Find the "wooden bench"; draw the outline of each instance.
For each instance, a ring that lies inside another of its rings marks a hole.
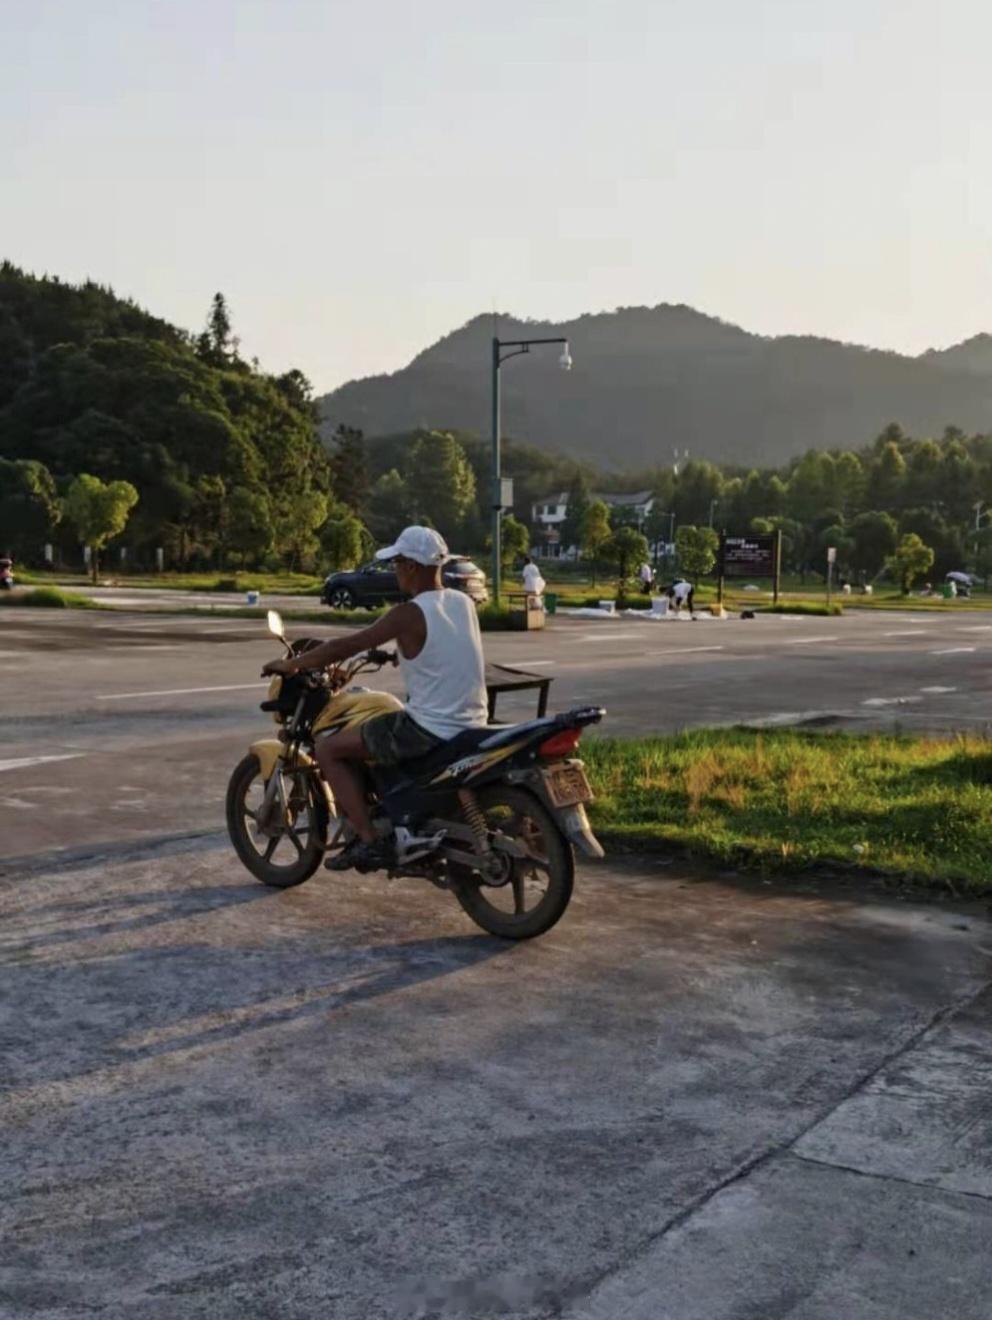
[[[543,717],[547,712],[551,677],[508,666],[488,662],[485,667],[485,672],[488,700],[488,715],[490,723],[494,722],[497,699],[500,693],[527,690],[534,690],[538,692],[537,705],[537,718]]]

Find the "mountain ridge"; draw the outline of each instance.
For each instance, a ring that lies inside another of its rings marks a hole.
[[[504,433],[544,448],[624,469],[663,459],[673,447],[689,448],[694,457],[745,465],[781,463],[810,448],[858,447],[895,419],[914,434],[939,433],[949,423],[978,431],[992,426],[992,335],[978,334],[958,344],[912,356],[809,334],[763,336],[682,303],[584,314],[566,321],[530,320],[502,314],[495,318],[501,339],[568,336],[574,362],[571,374],[560,373],[554,351],[534,349],[527,362],[502,371]],[[424,426],[487,433],[489,412],[489,348],[495,317],[481,313],[419,352],[403,369],[350,381],[318,400],[327,430],[343,422],[379,435]]]

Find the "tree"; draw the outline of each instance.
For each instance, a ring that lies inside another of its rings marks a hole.
[[[449,543],[460,536],[474,508],[476,491],[474,472],[460,443],[450,433],[434,431],[420,436],[411,448],[406,465],[406,482],[417,520],[423,522],[429,519]]]
[[[922,507],[932,505],[939,500],[939,473],[941,462],[941,451],[939,446],[933,439],[926,439],[915,443],[909,455],[906,478],[906,498],[913,506]]]
[[[868,481],[867,498],[871,508],[882,510],[892,509],[897,510],[903,506],[906,489],[906,464],[898,445],[894,440],[889,440],[881,448],[870,473]]]
[[[678,528],[675,538],[676,555],[680,570],[691,580],[695,580],[709,573],[714,567],[719,546],[719,538],[716,532],[708,526],[701,527],[685,525]]]
[[[221,292],[216,292],[213,298],[208,316],[207,333],[211,350],[217,359],[223,360],[232,355],[232,327],[230,315],[224,296]]]
[[[931,507],[908,508],[899,519],[899,534],[916,533],[925,544],[931,547],[934,553],[933,570],[938,577],[942,577],[949,571],[963,569],[966,559],[965,540],[961,529],[949,523],[945,517]]]
[[[822,527],[814,534],[812,546],[812,565],[815,571],[826,574],[827,553],[830,548],[835,549],[837,568],[843,575],[849,567],[854,548],[854,542],[841,522],[835,522]]]
[[[530,550],[530,533],[527,527],[511,514],[504,516],[502,523],[501,542],[501,556],[503,568],[510,568],[517,559],[528,554]]]
[[[566,497],[566,515],[560,527],[560,545],[563,552],[573,547],[581,547],[582,531],[586,513],[591,503],[590,486],[585,474],[580,471],[574,477],[568,489]]]
[[[863,465],[857,454],[845,450],[836,457],[834,468],[833,492],[830,502],[838,507],[846,519],[850,519],[862,509],[865,491],[865,477]]]
[[[226,509],[226,540],[228,547],[240,558],[240,567],[244,569],[247,560],[260,561],[271,549],[275,538],[268,498],[263,493],[242,487],[236,487],[229,496]]]
[[[318,529],[326,522],[328,513],[328,499],[324,493],[311,487],[300,491],[289,501],[276,519],[276,549],[285,559],[289,570],[302,570],[313,558],[319,546]]]
[[[975,465],[962,444],[956,440],[945,447],[938,470],[937,496],[947,515],[953,522],[964,523],[969,521],[975,498],[976,474]]]
[[[334,433],[330,458],[331,479],[335,498],[360,516],[366,509],[371,486],[364,435],[361,429],[340,424]]]
[[[899,582],[903,595],[908,595],[914,579],[928,572],[934,562],[934,551],[926,545],[916,533],[910,533],[903,536],[899,542],[894,553],[886,560],[886,565]]]
[[[657,570],[659,555],[659,545],[668,543],[668,539],[672,529],[673,520],[669,512],[654,505],[647,517],[643,529],[653,556],[653,563]]]
[[[583,557],[589,558],[592,563],[592,578],[595,585],[597,563],[602,548],[611,536],[608,508],[604,502],[595,499],[587,508],[581,530],[580,549]]]
[[[371,538],[369,531],[348,507],[339,507],[327,520],[320,532],[320,541],[326,560],[326,566],[328,570],[350,569],[356,567],[372,551]]]
[[[975,548],[975,571],[983,577],[985,589],[988,590],[989,580],[992,575],[992,526],[987,525],[974,534]]]
[[[71,484],[63,502],[63,512],[66,519],[77,531],[81,544],[90,546],[93,582],[97,582],[99,553],[109,540],[123,531],[131,511],[138,502],[138,493],[128,481],[116,481],[106,484],[98,478],[82,472]]]
[[[371,531],[378,540],[387,543],[395,540],[404,527],[411,522],[412,497],[406,482],[395,468],[383,474],[372,487],[369,500],[369,523]]]
[[[849,531],[853,543],[852,568],[873,577],[883,566],[887,557],[895,551],[897,538],[897,524],[890,514],[879,511],[868,511],[859,515],[852,521]]]
[[[692,460],[685,465],[678,478],[674,494],[674,508],[679,523],[695,524],[708,522],[712,503],[722,495],[723,477],[719,468],[707,461]]]
[[[792,517],[801,523],[808,523],[821,511],[831,498],[836,480],[835,464],[831,455],[820,451],[810,450],[804,455],[795,468],[789,482],[788,491],[788,508]]]
[[[648,543],[643,534],[629,526],[621,526],[602,544],[600,552],[603,559],[616,566],[618,579],[617,588],[617,602],[621,605],[625,603],[627,581],[638,563],[644,562],[648,557]]]
[[[59,522],[61,515],[54,479],[46,467],[39,462],[32,460],[0,460],[0,552],[36,555]]]

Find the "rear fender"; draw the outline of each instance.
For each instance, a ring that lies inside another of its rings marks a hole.
[[[525,788],[538,798],[552,816],[561,831],[572,845],[589,857],[600,859],[605,856],[605,851],[591,829],[584,804],[562,807],[556,806],[550,799],[540,772],[535,769],[507,774],[507,781]]]

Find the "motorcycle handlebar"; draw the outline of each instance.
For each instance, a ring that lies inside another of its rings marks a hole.
[[[398,663],[398,657],[396,652],[390,652],[379,649],[371,649],[367,654],[367,658],[369,662],[381,665],[391,664],[395,667]]]

